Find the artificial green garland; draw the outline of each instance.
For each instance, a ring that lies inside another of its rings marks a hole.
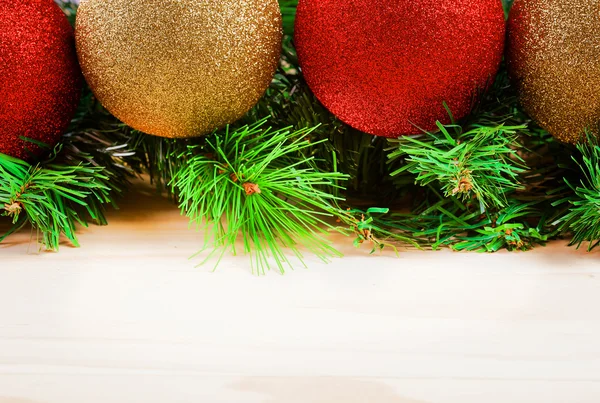
[[[490,92],[467,119],[447,126],[438,125],[440,131],[392,140],[372,137],[344,125],[319,104],[304,82],[295,55],[292,38],[296,0],[280,0],[286,32],[280,69],[265,97],[241,122],[204,138],[178,141],[152,137],[132,130],[117,122],[87,93],[71,129],[49,159],[33,165],[0,154],[0,206],[13,224],[0,240],[28,224],[37,229],[44,247],[57,250],[61,234],[77,245],[76,224],[105,223],[104,206],[114,204],[134,174],[148,174],[161,190],[168,190],[192,223],[206,230],[205,243],[201,248],[206,257],[221,257],[225,251],[236,253],[236,242],[241,239],[244,253],[252,255],[257,273],[273,266],[282,271],[293,266],[286,249],[302,261],[304,250],[325,259],[341,255],[327,239],[325,231],[334,230],[353,236],[356,246],[369,242],[373,250],[404,245],[437,249],[443,247],[470,251],[527,250],[553,239],[569,237],[574,245],[590,244],[590,249],[597,246],[600,238],[600,148],[593,137],[576,148],[557,143],[522,112],[503,68]],[[67,11],[74,16],[75,5],[67,4]]]

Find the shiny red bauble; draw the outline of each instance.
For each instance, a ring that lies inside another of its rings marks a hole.
[[[35,143],[42,143],[51,147],[57,143],[68,126],[77,108],[83,82],[75,51],[73,31],[65,15],[53,0],[1,0],[0,5],[0,153],[23,159],[30,159],[42,151]]]
[[[317,98],[342,121],[362,131],[379,136],[394,137],[434,130],[438,121],[449,124],[450,118],[444,107],[445,102],[456,119],[466,116],[471,110],[479,95],[491,84],[498,70],[503,54],[505,35],[505,20],[502,0],[299,0],[295,30],[295,43],[304,77]]]

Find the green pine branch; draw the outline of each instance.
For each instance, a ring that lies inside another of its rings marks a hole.
[[[523,145],[518,142],[515,131],[523,127],[499,127],[479,128],[467,133],[470,137],[461,142],[445,137],[447,127],[439,133],[426,135],[424,140],[402,139],[398,143],[402,151],[397,150],[391,154],[391,159],[403,154],[407,160],[405,167],[394,174],[410,171],[419,185],[413,197],[413,206],[410,213],[394,212],[382,218],[380,225],[399,235],[419,240],[422,245],[437,249],[444,247],[460,250],[494,252],[501,249],[516,250],[528,250],[549,240],[555,231],[548,208],[553,198],[545,193],[549,190],[541,185],[543,174],[529,170],[524,159],[516,152]]]
[[[579,172],[578,178],[565,181],[573,193],[568,197],[554,203],[555,207],[567,206],[567,211],[559,221],[563,232],[572,234],[570,245],[580,248],[584,243],[588,244],[588,252],[600,246],[600,146],[596,137],[592,135],[587,135],[587,139],[576,147],[579,153],[574,155],[572,159],[574,166]]]
[[[49,164],[45,166],[35,165],[4,155],[0,153],[0,208],[2,215],[10,217],[13,225],[6,234],[0,236],[0,243],[8,236],[29,224],[42,235],[40,241],[48,250],[58,250],[62,234],[75,245],[79,246],[76,234],[76,224],[87,226],[89,218],[98,223],[105,223],[102,204],[110,202],[110,189],[105,183],[110,178],[103,173],[104,169],[87,164],[67,165]]]
[[[325,261],[332,257],[342,256],[325,236],[328,230],[335,229],[330,222],[337,212],[337,204],[343,200],[326,190],[333,188],[341,188],[347,176],[334,172],[321,172],[315,169],[315,157],[297,158],[301,153],[312,146],[307,140],[312,130],[271,129],[266,126],[266,121],[262,120],[252,125],[236,129],[226,129],[207,138],[202,146],[191,147],[182,155],[175,157],[185,162],[185,167],[176,172],[171,183],[173,192],[179,197],[181,210],[190,218],[192,223],[205,231],[205,246],[199,253],[208,252],[205,261],[216,256],[219,261],[227,251],[236,254],[240,250],[252,257],[253,269],[260,274],[274,265],[282,273],[293,266],[285,250],[291,251],[302,263],[304,249]]]
[[[413,174],[417,183],[421,186],[427,186],[434,183],[438,186],[445,197],[455,196],[463,202],[474,198],[478,201],[482,212],[489,207],[504,207],[508,204],[506,194],[520,188],[519,176],[526,171],[525,163],[518,152],[522,147],[519,141],[519,133],[527,128],[523,125],[519,126],[477,126],[464,133],[459,125],[444,126],[438,122],[439,132],[426,134],[421,136],[405,136],[393,142],[395,150],[388,155],[391,161],[402,158],[404,162],[402,167],[391,173],[392,177],[407,172]]]

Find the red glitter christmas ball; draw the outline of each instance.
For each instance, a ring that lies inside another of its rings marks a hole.
[[[73,31],[64,13],[52,0],[2,0],[0,4],[0,153],[23,159],[29,159],[43,151],[34,142],[41,142],[51,147],[57,143],[68,126],[76,110],[79,100],[83,81],[75,52]],[[23,137],[34,141],[23,140]]]
[[[295,41],[302,70],[308,84],[318,99],[334,114],[344,122],[362,131],[380,136],[393,137],[435,130],[437,120],[449,124],[450,118],[444,107],[445,101],[456,120],[469,114],[478,95],[491,84],[498,70],[503,54],[505,35],[505,19],[502,0],[301,0],[298,5],[295,32]]]

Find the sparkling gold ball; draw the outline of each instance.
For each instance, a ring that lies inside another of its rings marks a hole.
[[[524,107],[534,120],[559,140],[572,143],[576,142],[586,130],[597,134],[600,121],[600,0],[516,0],[510,15],[507,55],[508,67],[513,81],[517,87]]]
[[[200,136],[238,120],[258,102],[271,82],[279,60],[282,37],[282,18],[277,0],[82,0],[77,14],[76,25],[77,52],[84,75],[96,97],[115,116],[130,126],[146,133],[169,138],[182,138]]]

